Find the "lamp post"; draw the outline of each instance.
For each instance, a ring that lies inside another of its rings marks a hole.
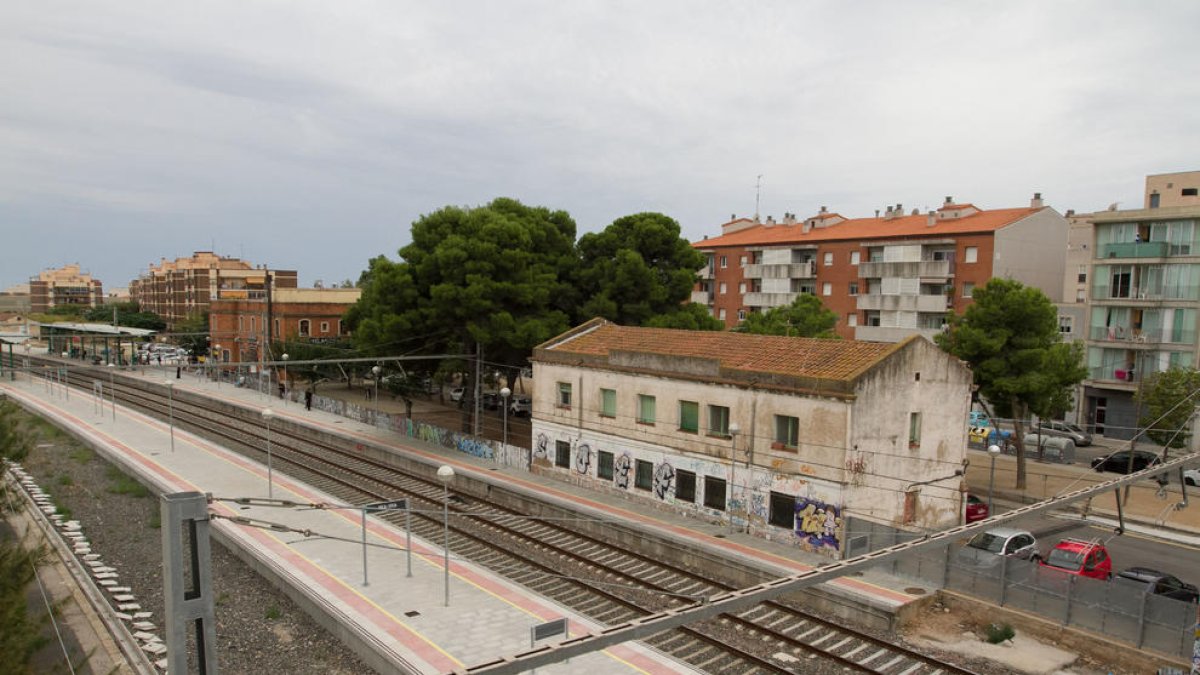
[[[729,512],[729,530],[731,534],[734,530],[734,523],[733,502],[735,502],[734,493],[735,487],[736,451],[736,445],[737,437],[740,433],[740,426],[735,422],[728,425],[728,431],[732,440],[731,449],[730,497]]]
[[[449,580],[450,576],[448,512],[449,497],[448,490],[448,486],[455,476],[453,467],[446,465],[441,465],[437,471],[437,477],[443,483],[444,489],[444,498],[443,502],[444,510],[444,603],[447,608],[449,605]]]
[[[507,426],[508,404],[509,398],[511,395],[511,390],[507,387],[505,387],[500,390],[499,394],[501,398],[501,402],[503,410],[503,445],[507,447],[507,439],[508,433]]]
[[[215,362],[216,370],[215,369],[217,386],[219,388],[222,374],[221,369],[222,358],[221,351],[221,344],[215,344],[214,346],[216,353]]]
[[[372,410],[372,418],[373,424],[377,424],[379,386],[380,376],[382,369],[379,365],[375,365],[371,369],[374,381],[374,397],[373,395],[374,406]]]
[[[171,451],[174,452],[175,448],[173,424],[173,390],[174,382],[168,379],[164,383],[168,390],[169,400],[169,417],[170,439]]]
[[[284,353],[280,356],[283,362],[284,376],[283,389],[284,387],[284,396],[280,397],[284,399],[284,404],[286,407],[286,395],[289,383],[288,380],[287,363],[289,359],[289,354]]]
[[[989,453],[991,461],[988,492],[988,515],[992,516],[994,476],[996,457],[1001,453],[1001,449],[999,445],[993,444],[988,447],[987,452]]]
[[[270,422],[274,414],[271,408],[265,408],[261,414],[264,420],[266,427],[267,466],[268,470],[268,498],[273,498],[273,483],[272,460],[271,447]]]

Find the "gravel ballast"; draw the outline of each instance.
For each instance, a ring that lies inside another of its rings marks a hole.
[[[152,621],[163,636],[162,532],[159,521],[160,501],[113,465],[70,436],[47,423],[21,413],[22,424],[34,448],[20,464],[53,499],[56,506],[69,519],[78,520],[95,553],[118,572],[121,585],[130,587],[142,609],[153,613]],[[215,602],[218,665],[224,673],[319,673],[333,675],[375,672],[285,596],[214,539],[211,560]]]

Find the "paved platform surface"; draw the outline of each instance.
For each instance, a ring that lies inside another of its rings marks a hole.
[[[0,390],[30,409],[55,420],[165,492],[196,491],[213,493],[212,514],[242,516],[311,531],[313,536],[238,525],[220,518],[212,524],[328,608],[343,626],[364,636],[398,669],[424,673],[446,672],[528,649],[532,625],[567,617],[572,636],[600,629],[599,625],[464,560],[451,558],[450,605],[444,606],[443,549],[436,543],[413,539],[413,577],[406,577],[405,532],[383,521],[368,517],[367,573],[364,585],[361,510],[323,511],[238,506],[219,498],[268,496],[267,467],[176,428],[172,451],[168,424],[118,406],[115,422],[110,407],[99,408],[93,396],[75,389],[65,396],[61,388],[22,378],[0,384]],[[606,673],[690,673],[694,670],[637,643],[626,643],[599,653],[573,659],[570,663],[540,668],[545,673],[601,672]],[[273,406],[281,415],[302,423],[310,415],[296,405],[279,410],[278,403],[225,385],[220,388],[185,377],[175,386],[258,407]],[[305,502],[335,502],[330,496],[276,473],[270,490],[274,497]],[[314,421],[337,431],[341,421],[323,413]],[[362,425],[351,434],[369,432]]]

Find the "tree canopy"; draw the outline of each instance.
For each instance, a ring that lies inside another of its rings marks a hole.
[[[688,302],[672,312],[653,316],[644,322],[645,327],[691,330],[697,330],[720,331],[725,329],[724,322],[712,316],[707,306],[696,303]]]
[[[122,326],[160,331],[166,329],[166,321],[156,314],[151,312],[143,312],[137,302],[120,302],[122,303],[107,304],[88,309],[83,316],[87,321],[108,323],[112,321],[114,308],[116,310],[118,323]]]
[[[1200,390],[1200,372],[1190,368],[1173,368],[1168,370],[1151,374],[1143,382],[1137,396],[1140,409],[1139,426],[1145,428],[1146,435],[1157,444],[1171,448],[1187,448],[1191,433],[1188,425],[1197,405],[1196,392]]]
[[[810,294],[800,294],[790,305],[772,308],[765,312],[755,312],[748,314],[743,322],[734,331],[754,334],[777,335],[798,337],[837,338],[837,334],[833,330],[837,321],[837,314],[825,307],[817,296]]]
[[[705,265],[705,257],[680,236],[680,226],[674,219],[659,213],[639,213],[616,219],[602,231],[583,235],[578,242],[579,264],[577,285],[584,300],[574,315],[577,323],[599,316],[623,325],[640,326],[661,315],[676,315],[689,297],[696,280],[696,272]],[[686,315],[662,320],[687,323]]]
[[[948,329],[934,338],[942,349],[966,362],[971,369],[980,394],[1014,418],[1017,453],[1017,488],[1025,487],[1025,456],[1023,422],[1031,413],[1047,416],[1063,405],[1074,386],[1086,377],[1081,344],[1062,343],[1055,307],[1042,291],[1008,279],[992,279],[985,286],[975,289],[972,302],[963,314],[951,317]]]

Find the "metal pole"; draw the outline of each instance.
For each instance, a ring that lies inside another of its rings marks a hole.
[[[736,503],[735,492],[736,480],[735,482],[736,460],[736,438],[740,429],[735,425],[730,425],[729,430],[731,438],[731,470],[730,475],[729,498],[730,503],[727,505],[729,517],[729,531],[732,535],[734,531],[734,504]]]
[[[115,382],[114,373],[110,365],[110,396],[112,411],[113,422],[115,423],[116,419],[115,396]]]
[[[174,432],[173,425],[173,382],[168,381],[167,385],[169,396],[169,425],[170,429],[171,451],[174,452],[175,450]]]
[[[988,515],[992,516],[993,500],[994,474],[995,466],[995,455],[991,453],[990,473],[989,477],[988,500]]]
[[[65,400],[69,402],[69,369],[66,365],[63,368],[63,388]]]
[[[448,482],[444,486],[444,499],[443,503],[444,509],[444,603],[447,608],[449,605],[449,573],[450,567],[449,544],[448,509]]]
[[[405,507],[406,552],[407,568],[407,577],[412,577],[412,546],[411,509],[411,499],[407,499]]]
[[[361,520],[362,526],[363,578],[363,587],[369,586],[368,579],[368,572],[367,551],[368,547],[367,540],[367,508],[364,506],[362,510]]]

